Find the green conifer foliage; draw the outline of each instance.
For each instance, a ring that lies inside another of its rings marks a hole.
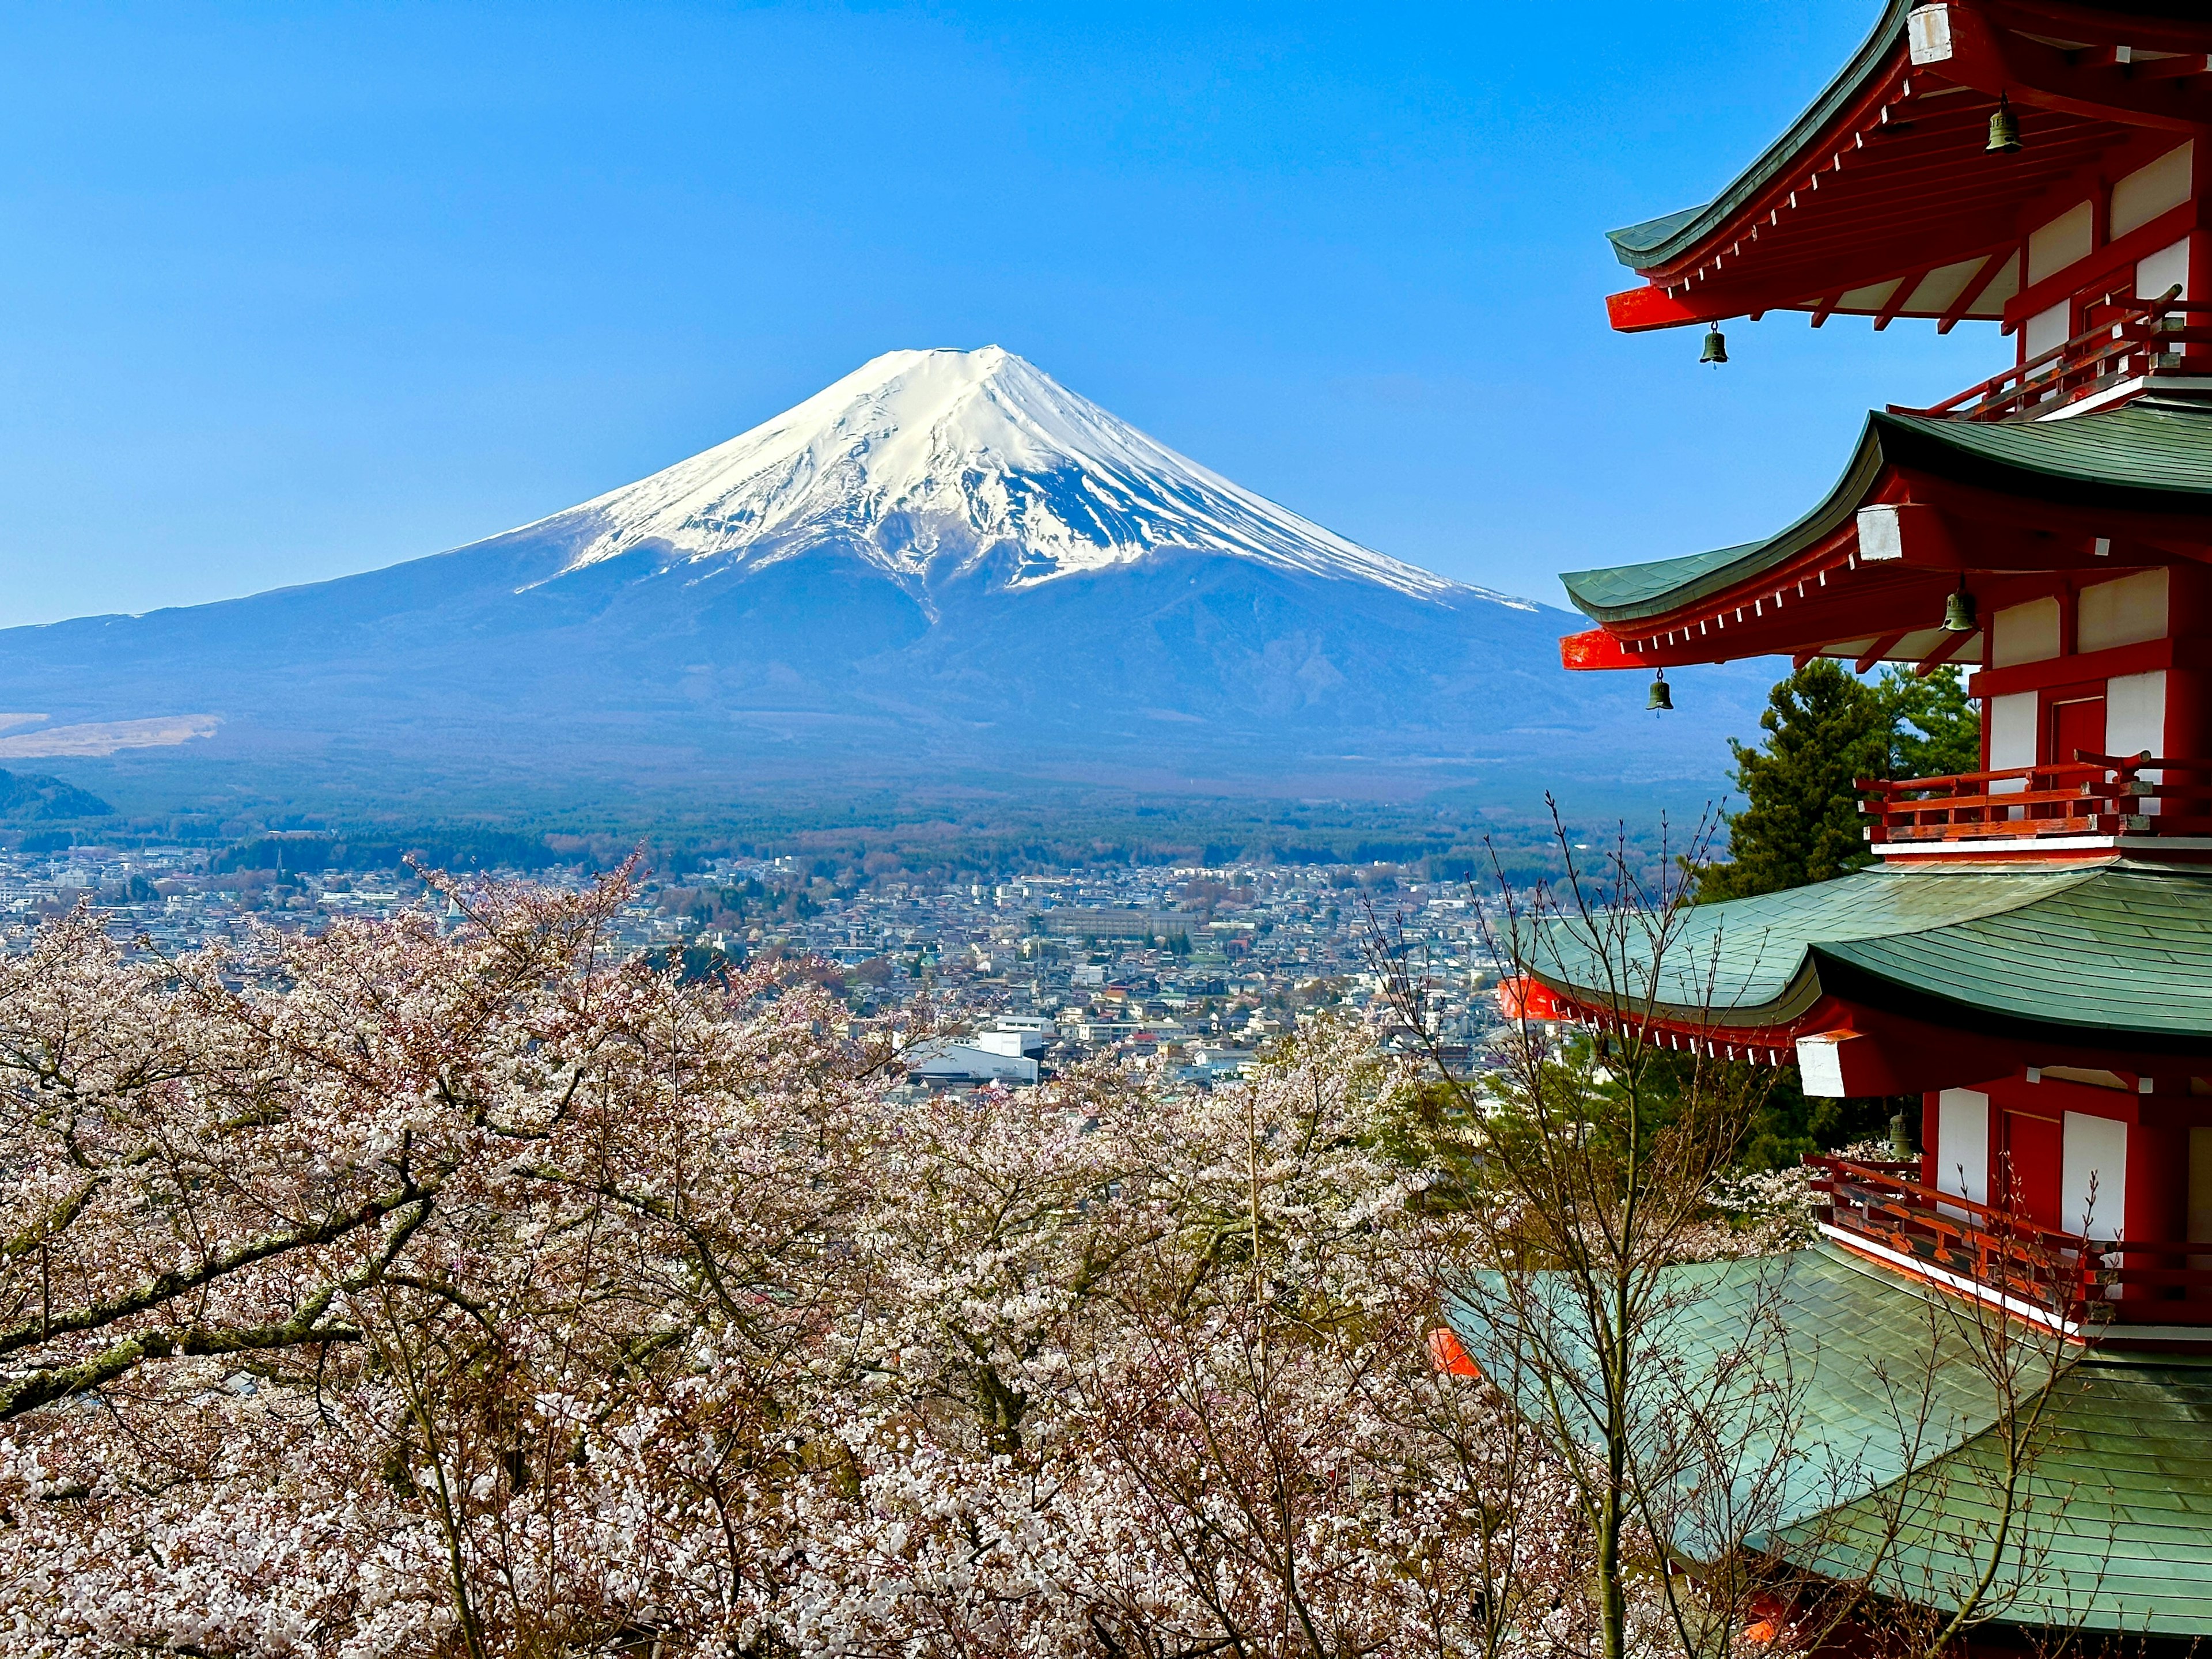
[[[1975,770],[1979,765],[1980,720],[1957,671],[1946,666],[1924,678],[1894,667],[1874,681],[1861,681],[1832,659],[1815,659],[1776,685],[1760,721],[1767,739],[1758,748],[1734,741],[1735,781],[1746,805],[1726,818],[1732,861],[1707,865],[1698,872],[1698,899],[1711,902],[1776,891],[1828,879],[1869,863],[1854,782],[1857,778],[1928,776]]]
[[[1878,689],[1861,681],[1833,660],[1816,658],[1775,686],[1760,723],[1768,737],[1758,749],[1732,739],[1735,782],[1747,805],[1727,819],[1733,861],[1709,866],[1699,875],[1699,896],[1708,902],[1773,892],[1830,878],[1868,862],[1853,780],[1887,773],[1890,757],[1891,714]]]
[[[1965,680],[1955,668],[1946,666],[1923,678],[1903,668],[1889,668],[1874,688],[1887,702],[1891,716],[1891,766],[1884,775],[1900,778],[1938,776],[1980,769],[1980,714],[1967,696]]]

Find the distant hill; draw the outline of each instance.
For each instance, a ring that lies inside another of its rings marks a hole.
[[[100,797],[51,775],[0,771],[0,819],[15,822],[76,819],[111,815],[113,808]]]
[[[650,477],[489,540],[379,571],[220,604],[0,632],[0,708],[41,710],[43,725],[0,736],[0,754],[93,757],[95,777],[162,778],[179,789],[222,772],[324,780],[327,793],[372,802],[402,790],[457,811],[524,793],[622,799],[639,790],[721,798],[769,784],[859,787],[970,776],[1002,791],[1041,780],[1326,797],[1415,793],[1489,775],[1572,779],[1626,792],[1718,779],[1727,733],[1752,732],[1767,677],[1756,667],[1718,671],[1664,721],[1645,714],[1641,684],[1560,670],[1555,641],[1579,619],[1528,601],[1457,583],[1354,544],[1176,453],[1001,349],[890,352],[772,421]]]

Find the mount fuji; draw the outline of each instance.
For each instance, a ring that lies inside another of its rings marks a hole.
[[[1701,712],[1656,726],[1620,678],[1563,673],[1555,641],[1576,619],[1532,602],[1454,582],[1348,540],[1176,453],[1000,348],[888,352],[763,425],[642,480],[489,539],[381,570],[216,604],[0,631],[0,708],[37,712],[0,715],[0,758],[70,756],[137,770],[270,766],[368,800],[402,777],[469,806],[524,787],[731,790],[769,780],[870,784],[930,775],[1224,785],[1343,795],[1541,768],[1632,786],[1711,779],[1724,731],[1750,726],[1759,677],[1717,679]]]

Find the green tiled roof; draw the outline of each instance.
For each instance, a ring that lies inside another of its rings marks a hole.
[[[1633,921],[1602,923],[1602,934],[1572,919],[1526,931],[1517,950],[1526,969],[1558,989],[1659,1017],[1747,1027],[1788,1024],[1828,993],[1966,1029],[2181,1053],[2212,1048],[2212,872],[2119,863],[2086,870],[1872,868],[1807,887],[1692,909],[1652,964],[1653,943]]]
[[[1694,246],[1793,161],[1799,150],[1862,94],[1893,54],[1904,33],[1905,15],[1917,0],[1890,0],[1875,29],[1837,77],[1807,111],[1739,177],[1711,202],[1608,233],[1620,263],[1639,270],[1653,269]]]
[[[1873,416],[1887,459],[1894,465],[1926,469],[1965,483],[1984,483],[2054,501],[2114,505],[2148,511],[2204,511],[2212,502],[2212,415],[2202,404],[2147,397],[2109,410],[2065,418],[2025,422],[1980,422],[1891,413]]]
[[[1702,1559],[1755,1514],[1759,1533],[1790,1528],[1900,1480],[1918,1462],[1952,1449],[1987,1428],[1996,1417],[1954,1331],[1934,1316],[1936,1305],[1911,1297],[1899,1304],[1896,1282],[1825,1246],[1774,1258],[1690,1264],[1670,1269],[1658,1310],[1641,1331],[1645,1364],[1665,1356],[1694,1378],[1748,1363],[1739,1399],[1755,1401],[1739,1420],[1732,1490],[1705,1504],[1692,1503],[1676,1518],[1674,1545]],[[1478,1288],[1447,1308],[1447,1318],[1485,1374],[1528,1411],[1541,1411],[1545,1399],[1537,1374],[1520,1364],[1483,1311],[1486,1298]],[[1899,1433],[1899,1389],[1912,1389],[1912,1435]],[[1594,1419],[1583,1417],[1577,1434],[1595,1439]],[[1550,1334],[1555,1352],[1570,1348],[1556,1328]]]
[[[2030,1465],[2018,1546],[2003,1556],[1991,1606],[2004,1622],[2173,1636],[2212,1636],[2212,1365],[2202,1361],[2132,1362],[2119,1358],[2086,1360],[2057,1384]],[[1802,1565],[1831,1577],[1859,1577],[1879,1554],[1876,1589],[1924,1606],[1952,1608],[1989,1559],[1986,1542],[1997,1530],[2003,1466],[2001,1437],[1985,1431],[1923,1465],[1905,1480],[1783,1531],[1772,1541]]]
[[[1723,1437],[1734,1486],[1716,1498],[1703,1468],[1686,1472],[1670,1543],[1693,1559],[1707,1559],[1731,1536],[1835,1578],[1869,1577],[1875,1593],[1940,1608],[1952,1607],[1989,1558],[2002,1466],[1998,1391],[1968,1357],[1976,1316],[1955,1303],[1824,1244],[1772,1260],[1691,1265],[1666,1271],[1662,1316],[1645,1358],[1664,1354],[1692,1389],[1713,1376],[1741,1374],[1732,1396],[1767,1401]],[[2051,1398],[1990,1610],[2006,1622],[2181,1636],[2212,1634],[2212,1361],[2094,1355],[2064,1373]],[[1537,1379],[1516,1369],[1475,1296],[1453,1304],[1446,1312],[1469,1354],[1528,1411],[1542,1409]],[[1733,1528],[1711,1525],[1723,1513],[1736,1518]]]
[[[1576,606],[1602,623],[1626,623],[1664,614],[1723,592],[1784,562],[1830,534],[1857,511],[1886,465],[1901,466],[2030,499],[2135,510],[2203,514],[2212,511],[2212,409],[2145,398],[2118,408],[2051,422],[1990,422],[1879,412],[1872,414],[1847,469],[1823,501],[1794,524],[1765,540],[1649,563],[1565,573],[1561,579]]]

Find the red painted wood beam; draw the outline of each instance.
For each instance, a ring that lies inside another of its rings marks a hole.
[[[1947,634],[1945,639],[1916,665],[1913,672],[1916,678],[1926,678],[1958,653],[1971,640],[1978,637],[1978,630]]]
[[[2032,39],[2002,25],[1986,0],[1946,0],[1949,26],[1949,56],[1935,65],[1947,77],[1993,95],[2002,93],[2014,104],[2082,116],[2166,128],[2188,135],[2212,124],[2212,92],[2201,92],[2179,81],[2149,85],[2128,80],[2115,70],[2075,61],[2073,54]]]
[[[2088,44],[2108,46],[2129,45],[2151,50],[2212,52],[2212,19],[2160,18],[2141,10],[2125,12],[2070,0],[1999,0],[1989,9],[1995,20],[2009,27]]]
[[[1917,270],[1899,278],[1891,296],[1875,314],[1873,325],[1875,331],[1886,331],[1911,295],[1925,279],[1933,266],[1924,266]]]
[[[1955,152],[1905,164],[1902,159],[1852,173],[1849,188],[1832,182],[1814,193],[1800,190],[1796,207],[1771,203],[1747,210],[1674,267],[1656,268],[1644,275],[1662,283],[1678,282],[1748,232],[1748,221],[1779,212],[1783,222],[1764,234],[1759,252],[1771,255],[1774,238],[1792,239],[1804,224],[1838,225],[1870,211],[1885,218],[1901,215],[1941,229],[1948,226],[1948,216],[1933,210],[1931,185],[1947,176],[1956,179],[1956,191],[2009,216],[2023,202],[2100,153],[2136,136],[2127,127],[2107,123],[2083,123],[2067,134],[2042,132],[2034,149],[2005,161],[2002,176],[1991,175],[1992,161],[1976,145],[1961,143]],[[1930,252],[1931,263],[1947,262]]]
[[[1905,637],[1907,630],[1898,630],[1876,638],[1866,652],[1858,658],[1855,664],[1856,672],[1863,675],[1868,672],[1878,663],[1886,659],[1891,650]]]
[[[2117,144],[2141,143],[2144,135],[2126,125],[2053,115],[2043,125],[2063,123],[2062,131],[2045,131],[2026,157],[2007,160],[1999,199],[1992,201],[1990,161],[1971,140],[1980,121],[1961,114],[1956,149],[1931,156],[1910,152],[1900,139],[1887,154],[1854,149],[1846,173],[1821,172],[1822,190],[1798,189],[1796,207],[1789,206],[1789,191],[1747,205],[1693,255],[1672,268],[1646,273],[1661,287],[1684,280],[1694,262],[1700,278],[1674,315],[1626,316],[1629,326],[1661,326],[1802,303],[1806,288],[1832,294],[1887,280],[1909,264],[1925,269],[1968,258],[2014,234],[2013,216],[2021,205]]]
[[[1937,321],[1937,334],[1948,334],[1965,316],[2010,259],[2019,257],[2019,248],[2015,246],[1990,253],[1978,273],[1973,276],[1954,301],[1944,311]]]
[[[1607,295],[1606,302],[1610,325],[1617,331],[1630,332],[1684,326],[1740,314],[1740,307],[1714,311],[1688,296],[1679,298],[1654,285]]]
[[[2194,200],[2185,203],[2095,250],[2092,254],[2015,295],[2004,307],[2007,320],[2016,320],[2037,313],[2103,278],[2119,276],[2142,258],[2172,245],[2198,228],[2198,204]]]
[[[1623,638],[1601,627],[1563,637],[1560,641],[1561,665],[1569,671],[1592,671],[1645,668],[1652,665],[1654,659],[1632,651]]]
[[[2127,78],[2142,82],[2186,77],[2212,71],[2212,58],[2201,52],[2190,52],[2171,58],[2148,60],[2136,58],[2123,68]]]

